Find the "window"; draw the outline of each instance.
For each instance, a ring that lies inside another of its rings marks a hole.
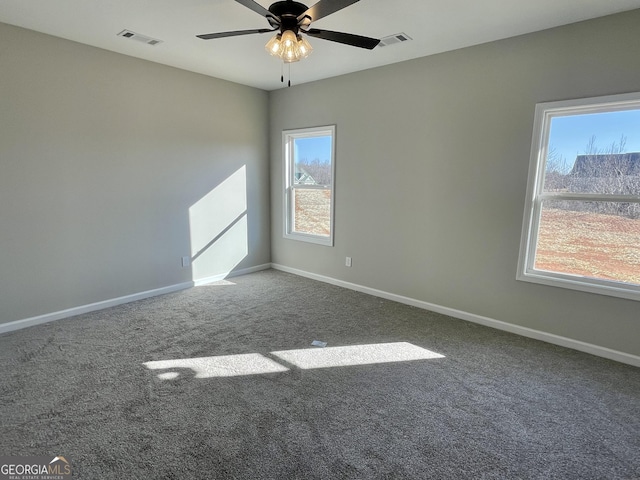
[[[528,187],[517,279],[522,280],[632,299],[640,300],[640,93],[538,104],[536,108]]]
[[[334,158],[335,146],[335,126],[318,127],[284,131],[283,140],[285,187],[285,237],[329,246],[333,245],[334,180],[335,164]]]

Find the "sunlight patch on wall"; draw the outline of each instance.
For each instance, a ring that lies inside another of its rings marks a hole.
[[[157,374],[158,379],[171,380],[179,377],[181,372],[174,370],[189,369],[189,375],[193,375],[197,378],[228,377],[285,372],[292,366],[302,369],[309,369],[365,365],[444,358],[445,356],[406,342],[389,343],[306,349],[272,352],[273,359],[257,353],[170,360],[154,361],[143,363],[149,370],[169,370]],[[277,363],[279,358],[284,364]]]
[[[246,166],[242,166],[206,195],[189,208],[189,219],[191,244],[192,278],[195,280],[231,272],[248,254],[247,192]]]

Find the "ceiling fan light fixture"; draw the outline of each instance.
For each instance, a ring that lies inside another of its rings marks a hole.
[[[310,27],[313,22],[343,9],[359,0],[317,0],[311,8],[296,0],[277,0],[266,8],[255,0],[234,0],[263,17],[268,21],[270,28],[261,28],[246,30],[239,30],[196,35],[203,40],[276,32],[280,31],[266,43],[265,48],[270,55],[280,58],[284,63],[291,64],[309,56],[312,52],[313,48],[306,38],[302,38],[302,34],[342,44],[371,50],[380,44],[381,40],[348,33],[325,30]]]
[[[281,58],[284,63],[293,63],[309,56],[313,49],[309,42],[291,30],[287,30],[276,35],[267,42],[265,49],[273,56]]]

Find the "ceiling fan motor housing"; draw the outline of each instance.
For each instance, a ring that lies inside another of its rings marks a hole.
[[[274,16],[280,19],[280,29],[282,33],[287,30],[291,30],[298,34],[299,24],[298,17],[308,10],[308,6],[295,1],[287,0],[285,1],[279,1],[272,4],[268,9]]]

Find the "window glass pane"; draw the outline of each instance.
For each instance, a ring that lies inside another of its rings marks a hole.
[[[314,136],[294,139],[294,171],[293,180],[295,185],[319,185],[330,186],[332,182],[331,174],[332,170],[331,166],[332,138],[330,134],[325,136]]]
[[[294,217],[293,228],[294,232],[324,236],[330,236],[331,217],[330,213],[331,207],[331,191],[328,189],[310,189],[294,188],[292,192],[294,208]]]
[[[534,269],[568,274],[640,285],[640,204],[615,202],[593,202],[557,200],[543,202],[536,249]]]
[[[544,185],[544,192],[559,192],[622,195],[640,195],[640,109],[633,109],[600,113],[560,116],[551,119]]]

